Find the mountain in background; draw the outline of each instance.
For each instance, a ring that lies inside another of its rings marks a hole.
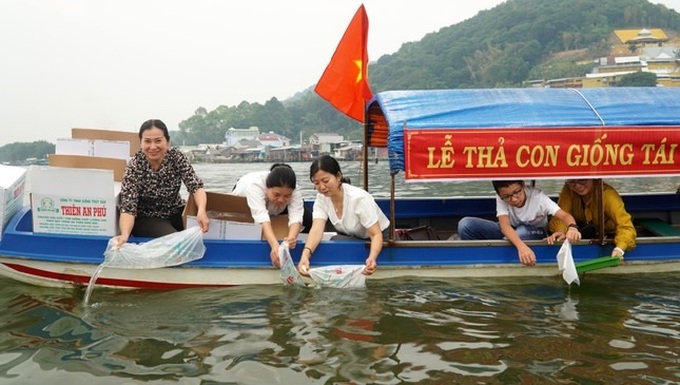
[[[526,81],[540,77],[549,78],[584,75],[577,63],[583,60],[593,60],[609,54],[614,43],[614,29],[662,28],[671,35],[676,35],[680,28],[680,14],[665,7],[640,0],[509,0],[492,9],[480,12],[475,17],[428,35],[418,42],[404,44],[395,54],[382,56],[370,68],[370,80],[374,90],[463,88],[520,87]],[[567,62],[553,73],[545,65],[562,56]],[[571,72],[562,67],[571,68]]]

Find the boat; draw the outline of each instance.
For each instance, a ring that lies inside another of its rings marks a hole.
[[[680,169],[680,89],[636,87],[632,88],[567,89],[499,89],[387,91],[378,93],[367,103],[365,130],[367,147],[387,147],[389,173],[393,181],[389,198],[376,199],[393,224],[378,261],[380,269],[368,279],[393,279],[407,277],[442,279],[479,277],[560,276],[555,259],[560,245],[549,245],[541,241],[527,241],[537,255],[537,266],[527,267],[519,264],[515,247],[505,240],[463,241],[455,239],[456,223],[465,215],[495,218],[495,198],[490,196],[466,197],[397,198],[393,183],[401,173],[406,181],[440,183],[503,179],[523,179],[539,185],[545,179],[679,176]],[[20,209],[6,224],[0,243],[0,274],[30,284],[57,287],[85,286],[103,259],[109,236],[38,233],[33,231],[31,208],[27,206]],[[206,239],[204,258],[178,266],[153,269],[103,269],[96,282],[99,286],[133,289],[168,289],[282,284],[279,271],[270,265],[268,244],[259,240],[226,240]],[[680,271],[680,194],[670,191],[666,193],[634,193],[622,194],[627,209],[633,217],[638,231],[637,247],[625,254],[625,260],[615,266],[594,270],[585,274],[618,274]],[[364,264],[368,242],[323,240],[313,255],[311,267]],[[575,262],[582,265],[609,255],[613,247],[611,239],[599,238],[571,245]],[[439,239],[403,240],[398,235],[402,229],[431,226]],[[294,261],[298,260],[302,249],[301,245],[290,251]],[[148,239],[133,239],[129,242],[144,242]]]

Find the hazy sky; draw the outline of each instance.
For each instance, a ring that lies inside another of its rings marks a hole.
[[[1,2],[0,11],[0,146],[13,142],[26,142],[69,137],[71,127],[136,131],[144,120],[155,117],[164,120],[171,130],[176,130],[179,122],[190,117],[199,106],[211,110],[220,105],[234,106],[243,101],[263,103],[273,97],[283,100],[316,83],[361,1],[349,0],[137,0],[16,0]],[[363,0],[370,22],[368,42],[370,60],[396,52],[403,43],[418,40],[429,33],[470,18],[482,10],[492,8],[504,0]],[[656,1],[676,10],[680,10],[680,0]]]

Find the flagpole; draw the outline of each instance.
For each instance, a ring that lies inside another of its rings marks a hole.
[[[362,153],[363,171],[364,169],[363,178],[363,187],[365,191],[369,192],[368,185],[368,123],[366,119],[366,109],[364,108],[363,131],[363,138]],[[364,107],[367,102],[364,99]]]

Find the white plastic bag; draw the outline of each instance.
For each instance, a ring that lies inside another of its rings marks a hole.
[[[280,276],[281,280],[284,285],[292,285],[305,286],[305,283],[294,264],[290,255],[290,254],[287,242],[282,242],[279,247],[278,251],[278,255],[281,268],[280,271]]]
[[[571,245],[569,241],[565,240],[558,253],[556,257],[557,258],[558,268],[559,271],[563,271],[562,276],[566,283],[570,285],[573,282],[580,286],[580,282],[578,274],[573,258],[572,254]]]
[[[148,269],[179,265],[202,258],[205,252],[201,227],[192,227],[182,231],[173,233],[142,243],[126,243],[116,250],[114,240],[110,240],[104,253],[105,259],[102,265],[107,267],[127,269]]]
[[[365,265],[334,265],[332,266],[328,266],[313,268],[309,269],[309,274],[318,287],[346,288],[364,288],[365,286],[366,275],[363,274],[363,270],[365,269]]]

